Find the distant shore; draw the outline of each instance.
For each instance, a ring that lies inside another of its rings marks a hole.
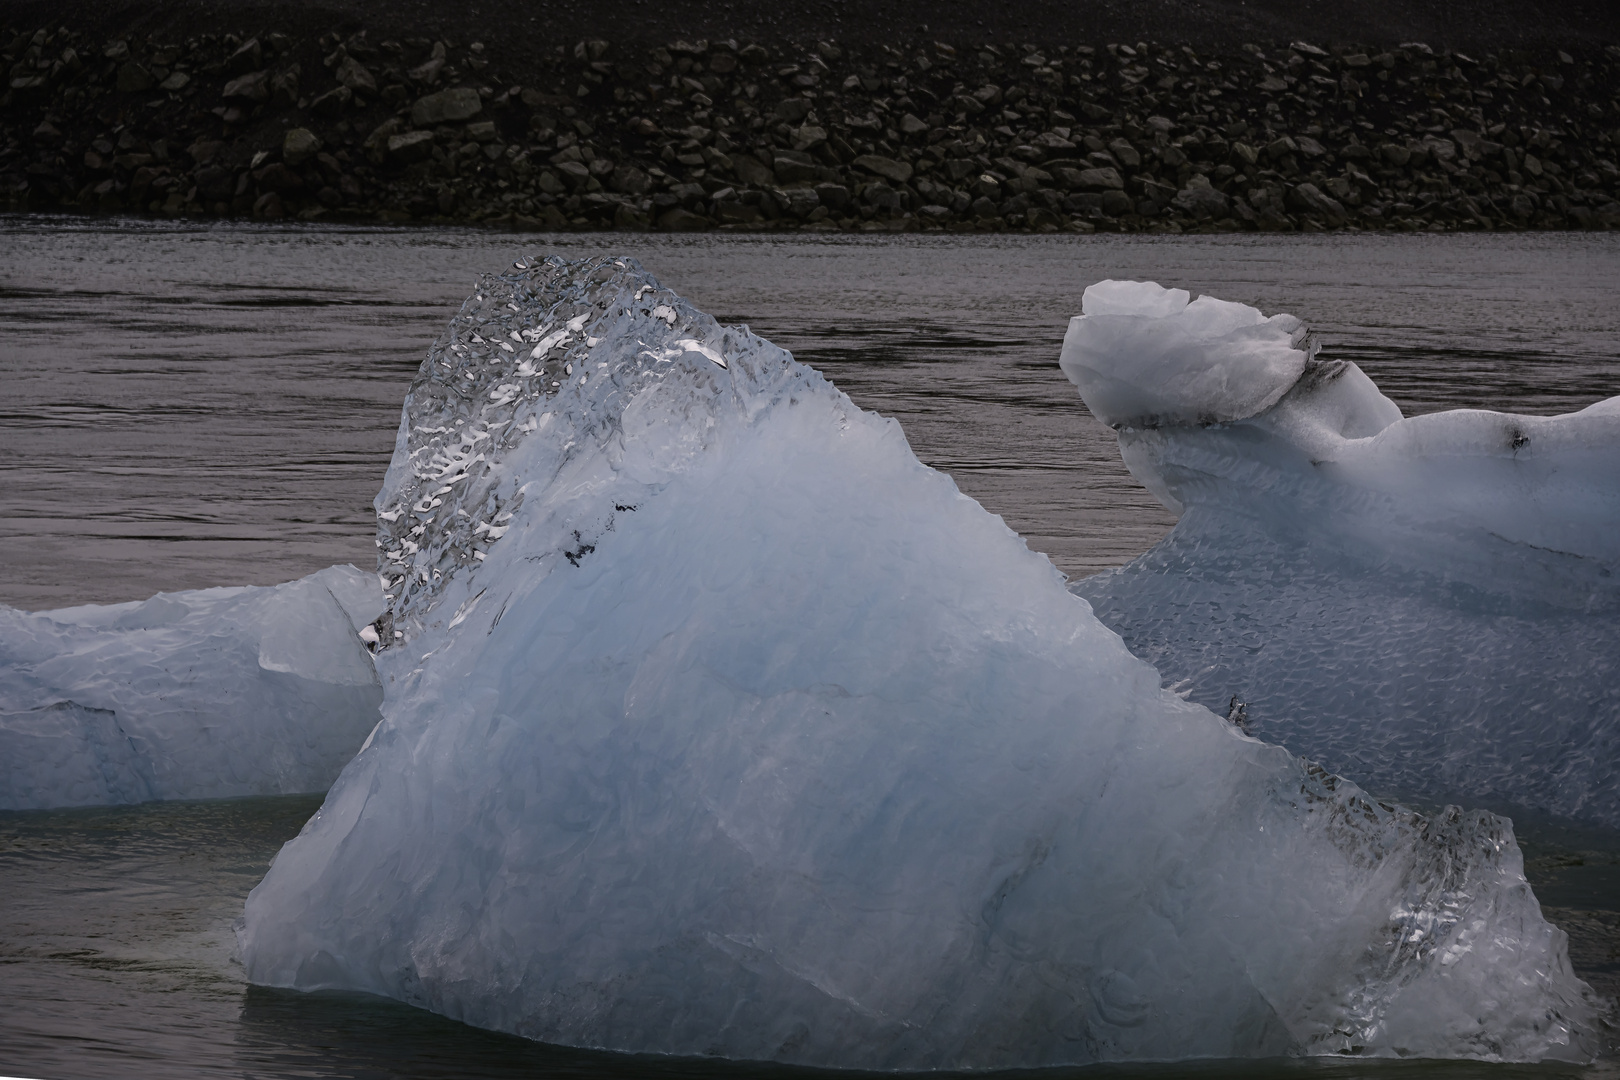
[[[1050,25],[1023,40],[907,28],[890,39],[819,37],[800,41],[767,26],[754,36],[648,38],[645,27],[558,44],[472,31],[439,33],[358,10],[317,19],[287,8],[244,9],[238,30],[223,29],[221,9],[187,23],[137,10],[45,22],[37,5],[0,6],[0,56],[8,71],[0,103],[0,209],[272,220],[474,223],[530,229],[1142,232],[1620,228],[1620,46],[1548,18],[1541,34],[1499,29],[1469,51],[1448,42],[1263,39],[1233,43],[1202,32],[1188,42],[1055,37]],[[553,39],[567,18],[545,24]]]

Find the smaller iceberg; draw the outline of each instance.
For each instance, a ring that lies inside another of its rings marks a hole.
[[[1066,338],[1060,363],[1093,413],[1117,429],[1122,457],[1135,476],[1181,519],[1166,539],[1131,565],[1079,581],[1072,588],[1182,695],[1223,713],[1241,713],[1250,730],[1385,795],[1439,802],[1458,800],[1620,827],[1620,397],[1554,418],[1465,409],[1407,418],[1354,363],[1321,360],[1299,320],[1150,283],[1110,281],[1091,286]]]
[[[383,693],[362,634],[385,605],[378,579],[351,566],[334,566],[294,582],[272,587],[221,588],[160,594],[143,602],[86,606],[36,613],[0,606],[0,809],[12,810],[325,791],[377,723]]]

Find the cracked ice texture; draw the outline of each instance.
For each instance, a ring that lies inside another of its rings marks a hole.
[[[373,576],[344,565],[275,587],[220,588],[161,594],[141,602],[30,613],[0,606],[0,810],[325,791],[377,722],[383,693],[369,654],[356,632],[381,611],[382,597]]]
[[[1135,476],[1182,518],[1166,539],[1135,562],[1073,585],[1137,655],[1158,667],[1169,686],[1223,712],[1234,695],[1246,704],[1250,730],[1382,794],[1435,802],[1458,800],[1620,827],[1620,397],[1556,418],[1461,410],[1406,418],[1354,364],[1301,357],[1299,375],[1275,397],[1282,366],[1250,366],[1251,391],[1199,368],[1197,341],[1208,339],[1211,363],[1230,374],[1230,345],[1213,330],[1182,348],[1180,374],[1144,362],[1167,336],[1163,325],[1210,301],[1147,283],[1106,282],[1087,290],[1084,315],[1072,321],[1062,361],[1089,406],[1110,418],[1115,391],[1094,403],[1094,383],[1074,367],[1077,355],[1109,382],[1187,403],[1168,420],[1117,422],[1121,454]],[[1209,423],[1199,394],[1218,383],[1210,402],[1274,399],[1266,408],[1227,410],[1233,423]],[[1107,316],[1092,315],[1094,294],[1106,298]],[[1261,326],[1259,311],[1231,321]]]
[[[914,457],[896,423],[862,411],[813,371],[744,329],[718,326],[625,259],[528,262],[482,282],[409,390],[395,461],[379,501],[399,644],[381,654],[385,721],[248,899],[238,938],[249,977],[259,984],[378,992],[482,1026],[574,1046],[880,1069],[996,1067],[1140,1058],[1345,1053],[1527,1059],[1590,1057],[1597,1007],[1567,966],[1563,934],[1542,920],[1505,821],[1452,809],[1428,818],[1380,802],[1169,693],[1018,536]]]

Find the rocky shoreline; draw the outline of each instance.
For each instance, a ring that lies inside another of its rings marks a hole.
[[[1262,41],[1231,49],[1141,42],[967,45],[927,39],[887,45],[676,40],[652,46],[597,39],[539,50],[503,50],[501,41],[353,32],[301,37],[295,24],[189,37],[0,25],[7,84],[0,98],[0,210],[305,221],[472,223],[547,230],[1122,231],[1605,229],[1620,227],[1620,46],[1504,49],[1472,55],[1411,42],[1390,46]]]

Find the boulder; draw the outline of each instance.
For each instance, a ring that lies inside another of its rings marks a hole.
[[[314,99],[310,104],[310,111],[317,115],[328,117],[337,117],[346,109],[353,99],[353,93],[347,86],[338,86]]]
[[[658,227],[672,231],[696,231],[708,229],[712,223],[706,217],[680,207],[675,207],[663,213],[658,219]]]
[[[1116,169],[1108,167],[1081,169],[1076,182],[1078,187],[1087,190],[1123,190],[1123,180]]]
[[[904,183],[910,180],[914,170],[910,164],[874,154],[864,154],[855,158],[852,164],[856,167],[897,183]]]
[[[737,154],[733,160],[733,169],[738,179],[751,186],[774,185],[779,180],[771,167],[749,154]]]
[[[284,163],[276,162],[256,170],[253,175],[261,191],[286,192],[296,190],[304,186],[301,177]]]
[[[849,189],[845,185],[834,182],[824,182],[815,185],[814,189],[821,205],[827,206],[830,210],[841,211],[848,207],[851,197]]]
[[[820,126],[806,124],[794,131],[793,136],[793,149],[799,152],[808,151],[828,141],[828,132]]]
[[[282,157],[286,164],[293,167],[299,166],[319,152],[322,147],[322,143],[318,136],[306,128],[299,127],[289,130],[283,138]]]
[[[1229,200],[1226,195],[1213,187],[1206,176],[1199,174],[1191,178],[1187,185],[1177,193],[1171,203],[1175,208],[1191,216],[1201,219],[1224,217],[1229,207]]]
[[[270,96],[269,85],[269,71],[261,70],[241,76],[226,83],[221,96],[227,100],[240,99],[255,102],[266,102]]]
[[[1114,217],[1119,217],[1130,213],[1135,209],[1131,197],[1121,190],[1110,189],[1103,192],[1101,207],[1104,213]]]
[[[1299,184],[1290,190],[1288,200],[1291,208],[1316,217],[1325,219],[1330,225],[1344,225],[1348,217],[1342,204],[1330,196],[1324,193],[1313,184],[1308,182]]]
[[[647,174],[635,166],[626,164],[614,169],[609,181],[609,187],[619,193],[638,196],[643,194],[650,188],[651,180]]]
[[[338,82],[352,91],[375,95],[377,91],[375,79],[371,72],[353,56],[347,56],[337,68],[334,74]],[[473,95],[476,100],[477,95],[474,90]]]
[[[155,81],[148,70],[131,59],[120,65],[117,70],[116,88],[119,93],[130,93],[143,92],[152,88]]]
[[[408,131],[387,137],[387,156],[391,161],[406,163],[420,160],[430,155],[433,141],[433,133],[425,131]]]
[[[263,62],[263,52],[261,44],[255,36],[242,44],[225,60],[223,69],[225,75],[233,77],[259,69]]]
[[[780,151],[774,155],[774,171],[776,179],[785,184],[789,184],[815,181],[819,176],[819,166],[809,155],[801,152]]]
[[[557,165],[557,170],[567,184],[575,190],[584,189],[590,180],[590,173],[588,167],[580,162],[565,161]]]
[[[811,106],[808,100],[801,98],[787,98],[779,103],[772,114],[771,121],[795,125],[801,124],[808,115]]]
[[[411,119],[414,126],[423,127],[465,121],[482,112],[482,103],[478,91],[467,87],[455,87],[419,98],[412,108]]]

